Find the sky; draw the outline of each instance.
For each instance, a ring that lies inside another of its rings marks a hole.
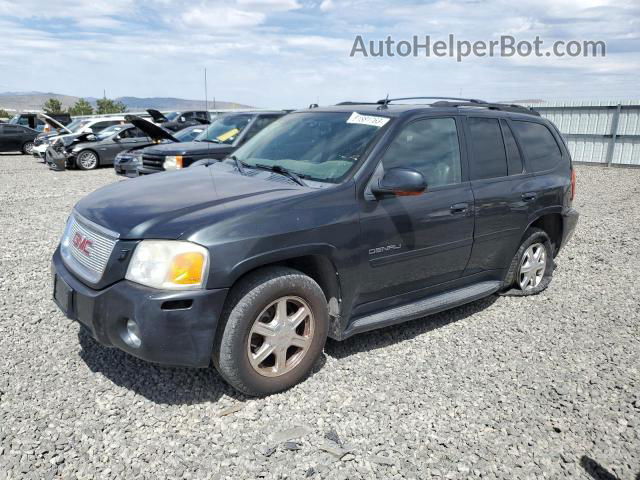
[[[204,98],[203,71],[207,68],[209,97],[262,107],[299,108],[313,103],[328,104],[344,101],[373,101],[387,96],[459,96],[497,101],[523,99],[563,100],[640,99],[640,0],[436,0],[432,1],[328,0],[61,0],[0,0],[0,91],[44,91],[80,96],[117,96]],[[538,34],[546,45],[558,40],[605,40],[606,58],[531,57],[492,58],[466,57],[461,63],[452,58],[350,56],[357,35],[366,42],[390,37],[396,41],[429,35],[432,40],[446,40],[451,33],[459,40],[487,41],[507,35],[532,42]]]

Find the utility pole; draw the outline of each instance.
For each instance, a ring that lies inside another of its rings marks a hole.
[[[204,80],[205,100],[205,111],[208,111],[208,101],[207,82],[207,70],[205,67],[204,72]]]

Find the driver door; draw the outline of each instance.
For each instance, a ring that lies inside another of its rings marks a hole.
[[[411,168],[423,174],[428,188],[423,194],[412,196],[390,196],[374,197],[368,189],[361,201],[361,246],[367,258],[360,286],[360,304],[414,291],[419,298],[419,290],[461,277],[470,256],[473,240],[473,194],[467,178],[464,145],[458,133],[463,130],[458,117],[421,117],[405,125],[393,140],[384,154],[371,182],[377,182],[388,169],[395,167]]]

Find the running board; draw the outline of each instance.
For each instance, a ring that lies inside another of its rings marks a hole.
[[[342,338],[346,338],[356,334],[404,322],[440,312],[458,306],[478,300],[498,291],[503,284],[498,281],[486,281],[474,285],[439,294],[407,304],[355,319],[345,331]]]

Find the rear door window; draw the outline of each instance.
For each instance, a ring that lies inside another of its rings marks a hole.
[[[504,120],[500,120],[507,154],[508,175],[516,175],[522,173],[523,169],[523,164],[519,149],[509,125]]]
[[[528,168],[535,172],[545,171],[553,168],[561,162],[562,158],[562,154],[560,148],[551,132],[545,125],[537,123],[525,121],[513,121],[513,127],[522,147],[524,155],[527,161]]]
[[[469,117],[468,122],[472,144],[471,149],[472,155],[470,169],[472,180],[495,178],[507,176],[508,172],[504,141],[498,120],[494,118],[474,117]]]

